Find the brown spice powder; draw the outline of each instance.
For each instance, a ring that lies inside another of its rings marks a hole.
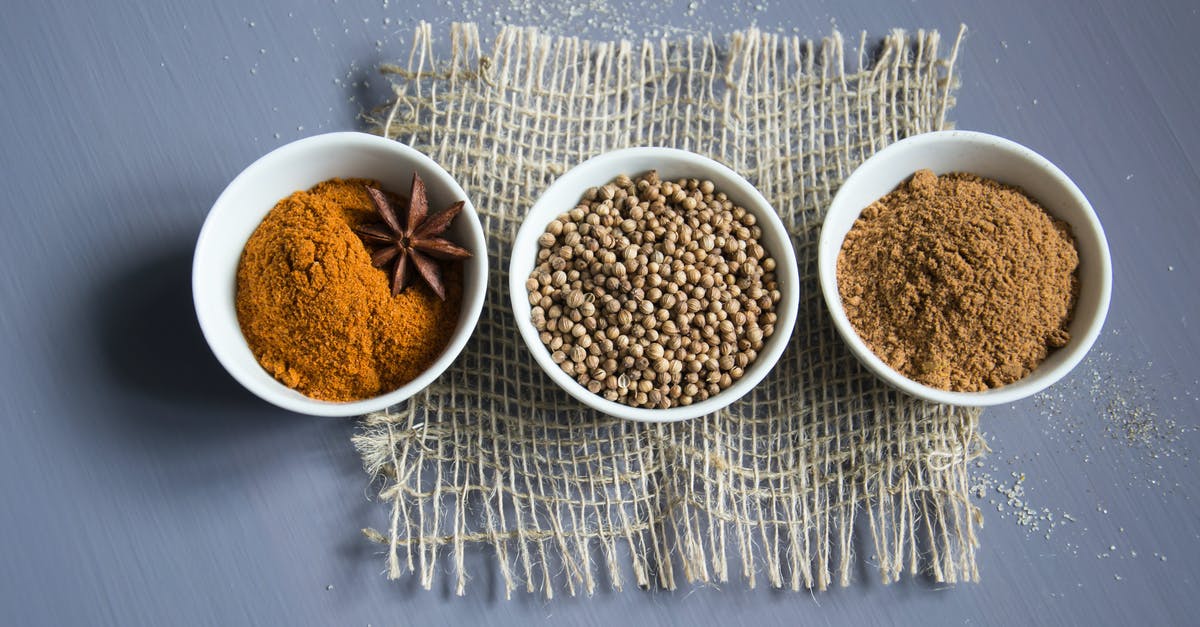
[[[259,363],[279,381],[311,397],[331,401],[351,401],[376,396],[406,384],[430,366],[445,347],[457,324],[462,294],[462,263],[446,264],[446,299],[443,303],[426,285],[412,287],[393,298],[386,273],[372,266],[369,253],[351,228],[378,219],[364,185],[379,186],[376,181],[332,179],[281,200],[269,213],[246,244],[237,273],[236,307],[242,331]]]
[[[837,277],[842,302],[852,326],[873,352],[904,376],[933,387],[957,391],[981,391],[1017,381],[1031,372],[1053,349],[1065,345],[1078,290],[1078,256],[1068,224],[1054,218],[1019,189],[963,172],[939,176],[922,169],[906,182],[865,209],[846,236],[838,258]]]

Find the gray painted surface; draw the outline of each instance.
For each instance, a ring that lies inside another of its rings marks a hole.
[[[1192,3],[1105,1],[1081,10],[1023,0],[972,6],[960,2],[770,3],[738,12],[700,2],[697,16],[686,16],[687,1],[653,15],[663,23],[734,28],[756,22],[819,37],[835,23],[848,33],[929,26],[951,34],[962,21],[971,27],[959,64],[964,81],[953,117],[960,127],[998,133],[1039,150],[1071,175],[1091,199],[1107,229],[1115,259],[1115,295],[1106,332],[1089,362],[1044,399],[991,410],[983,418],[995,453],[983,470],[1008,481],[1009,471],[1026,473],[1027,502],[1078,519],[1043,538],[984,500],[980,585],[943,586],[917,578],[881,587],[865,553],[854,586],[812,596],[729,584],[692,590],[602,592],[589,599],[497,598],[484,554],[471,556],[477,573],[465,599],[383,579],[383,561],[357,530],[386,522],[348,441],[353,422],[298,417],[273,409],[238,388],[209,355],[192,316],[188,281],[191,248],[206,210],[231,176],[262,153],[302,135],[355,127],[360,102],[378,102],[383,84],[371,72],[375,63],[408,55],[402,43],[419,17],[443,25],[478,2],[247,2],[227,5],[171,0],[160,3],[18,3],[0,19],[0,180],[6,196],[0,219],[0,496],[0,606],[5,624],[406,624],[636,621],[708,624],[847,623],[1188,623],[1200,612],[1196,564],[1200,561],[1200,510],[1193,463],[1194,432],[1173,446],[1189,455],[1160,458],[1110,437],[1089,392],[1095,375],[1104,380],[1100,393],[1133,389],[1136,403],[1195,428],[1200,350],[1196,332],[1200,178],[1200,88],[1199,17]],[[560,27],[602,36],[610,31],[577,20]]]

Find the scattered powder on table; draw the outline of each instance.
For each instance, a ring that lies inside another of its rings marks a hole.
[[[376,396],[400,387],[425,370],[443,350],[456,326],[462,294],[462,265],[456,262],[445,267],[447,299],[443,302],[425,285],[413,286],[393,298],[386,273],[372,266],[370,254],[352,228],[379,220],[365,186],[379,186],[375,181],[333,179],[283,199],[269,213],[246,244],[237,273],[236,308],[241,329],[259,363],[279,381],[311,397],[331,401],[351,401]]]
[[[836,264],[839,289],[848,320],[873,352],[904,376],[933,387],[958,391],[981,391],[1017,381],[1033,370],[1052,350],[1069,342],[1068,328],[1078,291],[1078,254],[1068,225],[1052,216],[1017,188],[962,172],[939,176],[921,169],[909,180],[865,209],[847,235]]]

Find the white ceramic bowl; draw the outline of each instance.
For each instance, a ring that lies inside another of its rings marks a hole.
[[[426,387],[454,361],[474,330],[483,305],[488,273],[484,234],[474,208],[463,189],[437,163],[408,146],[381,137],[355,132],[339,132],[310,137],[281,146],[251,164],[230,183],[214,204],[199,235],[194,256],[192,281],[194,304],[202,332],[219,362],[238,382],[263,399],[287,410],[318,416],[351,416],[379,410],[404,400]],[[355,402],[336,403],[312,399],[278,382],[259,365],[241,333],[234,305],[236,271],[244,245],[270,209],[280,200],[294,192],[334,177],[376,179],[393,192],[408,193],[414,171],[419,172],[427,187],[431,208],[443,208],[456,200],[465,200],[465,206],[447,234],[475,255],[464,262],[463,298],[457,327],[444,351],[425,372],[404,386],[383,395]]]
[[[826,215],[819,242],[819,275],[824,297],[838,332],[863,364],[892,386],[921,399],[961,406],[987,406],[1011,402],[1033,395],[1059,380],[1081,361],[1099,334],[1109,306],[1112,286],[1111,258],[1103,230],[1092,207],[1077,186],[1057,167],[1030,149],[1009,140],[979,132],[941,131],[910,137],[884,148],[856,169],[837,192]],[[1033,372],[1017,382],[982,392],[953,392],[930,387],[902,376],[877,357],[856,333],[843,310],[836,280],[837,258],[845,236],[865,206],[888,193],[919,169],[929,169],[936,173],[967,172],[1022,188],[1052,215],[1067,222],[1073,230],[1080,259],[1078,272],[1080,291],[1070,329],[1071,339],[1067,345],[1054,351]]]
[[[509,287],[516,321],[522,337],[537,362],[556,383],[575,398],[604,414],[645,422],[675,422],[711,413],[727,406],[747,393],[766,376],[786,348],[796,320],[799,301],[799,279],[794,250],[788,234],[774,209],[749,182],[722,164],[697,154],[675,149],[643,147],[613,151],[590,159],[561,176],[547,189],[528,213],[514,242],[510,268]],[[552,361],[550,352],[542,342],[533,324],[525,284],[535,265],[539,237],[557,216],[577,206],[587,188],[606,184],[621,174],[635,176],[655,169],[664,180],[691,178],[710,180],[734,202],[755,215],[762,230],[761,244],[777,261],[776,276],[782,296],[776,306],[777,320],[775,333],[767,340],[755,361],[733,385],[708,399],[688,405],[663,409],[636,408],[608,400],[587,390]]]

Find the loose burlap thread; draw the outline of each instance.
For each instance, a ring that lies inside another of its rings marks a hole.
[[[976,580],[978,509],[969,502],[967,463],[983,451],[977,411],[928,404],[897,394],[862,368],[837,336],[827,315],[817,280],[817,241],[824,210],[843,179],[872,152],[904,136],[943,128],[956,84],[953,67],[962,31],[944,56],[937,32],[892,33],[877,42],[862,35],[848,67],[845,42],[837,32],[818,42],[748,30],[720,39],[598,43],[506,26],[486,51],[474,24],[451,26],[448,59],[437,61],[432,26],[417,28],[407,66],[384,66],[395,98],[370,117],[376,132],[418,148],[446,168],[471,196],[487,233],[490,276],[485,308],[473,338],[453,367],[409,402],[365,418],[354,441],[391,512],[387,528],[363,532],[385,546],[388,578],[412,574],[427,589],[445,572],[460,595],[469,582],[466,553],[481,546],[493,551],[505,597],[517,590],[592,594],[599,585],[676,588],[682,582],[724,582],[735,576],[793,590],[849,584],[853,565],[868,550],[885,583],[925,569],[937,582]],[[716,414],[676,424],[640,424],[598,415],[560,391],[531,358],[514,325],[507,288],[510,250],[523,215],[556,176],[591,156],[619,148],[644,145],[677,147],[713,157],[745,176],[771,201],[791,233],[801,272],[801,311],[789,347],[771,374],[749,396]]]

